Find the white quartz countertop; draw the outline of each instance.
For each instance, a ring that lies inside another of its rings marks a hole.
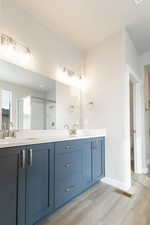
[[[105,128],[100,130],[89,130],[89,133],[88,130],[84,130],[84,132],[80,130],[77,135],[68,135],[68,133],[64,132],[60,132],[53,131],[52,134],[48,133],[48,131],[35,131],[23,132],[23,131],[18,134],[16,138],[8,139],[0,139],[0,148],[5,148],[17,146],[32,145],[34,144],[47,143],[66,141],[73,140],[86,139],[91,138],[102,137],[106,136]]]

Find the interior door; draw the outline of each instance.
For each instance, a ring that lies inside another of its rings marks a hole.
[[[28,147],[27,154],[27,181],[26,202],[26,213],[27,211],[26,217],[27,225],[31,225],[35,224],[47,215],[53,210],[53,189],[54,167],[54,149],[52,144],[37,144],[39,145],[34,145],[30,147]]]
[[[0,150],[0,224],[3,225],[24,225],[25,219],[25,213],[24,215],[25,209],[25,169],[22,168],[21,159],[21,155],[23,151],[24,151],[22,147],[18,147],[20,148],[11,148],[3,150]]]

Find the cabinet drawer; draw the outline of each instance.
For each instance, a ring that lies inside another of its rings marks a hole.
[[[60,142],[55,144],[55,154],[62,154],[64,153],[77,151],[82,150],[84,143],[89,142],[89,139],[85,140],[80,140],[68,141]]]
[[[82,179],[83,175],[82,168],[82,151],[75,151],[73,152],[66,152],[63,154],[57,154],[55,157],[55,208],[57,208],[63,205],[64,204],[80,192],[82,188]]]
[[[75,176],[77,174],[82,173],[82,151],[74,151],[76,152],[71,152],[63,154],[60,154],[56,155],[55,160],[55,177],[56,181],[60,181],[64,182],[66,178],[67,179],[70,179],[71,176]]]
[[[81,183],[82,181],[81,176],[80,174],[76,174],[76,175],[69,178],[65,181],[64,182],[60,181],[58,181],[54,184],[56,185],[55,188],[55,208],[57,208],[63,205],[68,201],[70,200],[81,191]]]

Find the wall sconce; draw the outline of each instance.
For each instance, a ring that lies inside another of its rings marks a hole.
[[[74,105],[70,105],[69,108],[69,112],[72,113],[75,111],[75,106]]]
[[[0,54],[4,57],[11,60],[11,59],[14,60],[14,59],[18,61],[18,60],[22,62],[20,63],[26,64],[29,60],[31,57],[31,50],[23,45],[16,41],[11,37],[4,34],[0,34]]]
[[[95,102],[92,101],[88,102],[87,106],[88,110],[92,110],[94,107],[94,103]]]

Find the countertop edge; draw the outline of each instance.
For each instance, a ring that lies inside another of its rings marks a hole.
[[[19,143],[19,141],[16,143],[10,142],[12,143],[1,143],[0,145],[0,149],[15,147],[31,145],[47,143],[54,143],[66,141],[77,140],[87,139],[101,137],[106,137],[106,134],[97,134],[95,135],[90,135],[78,136],[62,137],[55,137],[45,138],[44,140],[44,138],[32,140],[28,140],[26,139],[22,141],[22,139]]]

